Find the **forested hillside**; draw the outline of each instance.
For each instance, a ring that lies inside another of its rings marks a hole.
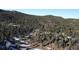
[[[43,16],[39,16],[26,14],[16,11],[0,10],[0,47],[1,45],[0,49],[4,50],[4,49],[8,48],[5,46],[8,45],[4,43],[4,41],[9,40],[13,42],[14,42],[13,38],[16,37],[21,39],[19,40],[24,40],[24,41],[29,43],[32,48],[36,48],[49,50],[65,50],[63,49],[70,50],[79,49],[79,19],[75,19],[71,18],[66,19],[60,16],[47,15]]]

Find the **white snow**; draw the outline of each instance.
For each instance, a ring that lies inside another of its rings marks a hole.
[[[30,45],[21,44],[20,46],[25,47],[30,47]]]
[[[14,37],[12,37],[16,40],[20,40],[20,38]]]

